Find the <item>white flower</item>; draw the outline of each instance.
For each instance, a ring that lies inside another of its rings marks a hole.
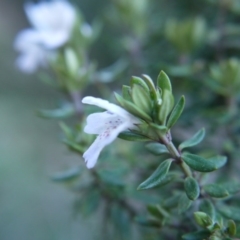
[[[46,66],[46,63],[49,55],[50,56],[51,55],[49,51],[47,51],[41,46],[37,44],[36,44],[34,35],[32,35],[31,31],[29,32],[26,31],[24,34],[19,33],[15,41],[15,49],[21,52],[20,56],[17,58],[16,63],[17,67],[22,71],[27,73],[31,73],[35,72],[38,68],[40,66]]]
[[[41,2],[37,4],[29,3],[25,6],[25,11],[28,18],[31,24],[33,25],[34,29],[30,30],[25,30],[21,33],[24,34],[25,31],[32,31],[32,34],[35,35],[36,39],[39,43],[45,47],[52,49],[52,48],[56,48],[61,46],[67,42],[71,34],[76,18],[76,12],[72,5],[70,5],[67,1],[63,0],[54,0],[49,2]]]
[[[104,147],[114,141],[117,137],[119,133],[128,129],[135,129],[137,124],[141,123],[139,119],[132,115],[122,108],[105,100],[99,98],[89,97],[85,97],[82,101],[83,103],[93,105],[106,109],[107,111],[103,112],[90,114],[87,118],[87,124],[84,129],[84,132],[91,134],[98,134],[97,138],[83,155],[88,168],[92,168],[96,163],[100,153]]]
[[[17,66],[23,71],[29,73],[36,71],[39,66],[45,66],[50,57],[51,59],[54,55],[53,53],[56,48],[60,47],[66,43],[69,39],[76,19],[76,13],[72,5],[70,5],[67,1],[63,0],[54,0],[49,2],[41,2],[37,4],[29,3],[25,6],[25,11],[28,18],[33,27],[28,29],[22,30],[17,36],[14,45],[15,49],[20,52],[20,56],[18,58],[16,62]]]

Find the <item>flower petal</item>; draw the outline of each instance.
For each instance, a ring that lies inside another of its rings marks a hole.
[[[135,117],[133,116],[124,109],[119,106],[116,105],[109,102],[109,101],[101,99],[102,98],[97,98],[89,96],[82,98],[82,103],[93,105],[103,108],[109,111],[125,118],[128,118],[132,116],[134,119]]]
[[[83,159],[84,158],[88,168],[90,168],[94,167],[101,152],[103,148],[112,142],[116,139],[119,133],[129,128],[129,123],[127,122],[125,122],[120,125],[119,125],[113,130],[107,134],[104,132],[99,135],[92,144],[83,155]]]
[[[68,32],[64,31],[41,31],[40,33],[39,31],[40,39],[40,40],[43,45],[44,46],[49,49],[52,49],[57,48],[65,44],[65,42],[67,42],[70,36],[70,34]]]
[[[94,113],[89,115],[86,120],[87,120],[87,124],[84,129],[84,132],[90,134],[100,134],[106,127],[106,122],[107,122],[112,119],[113,115],[110,113],[106,111],[107,112]]]
[[[39,66],[44,66],[46,65],[46,61],[47,59],[45,51],[36,45],[29,45],[29,48],[22,52],[18,58],[17,57],[16,63],[17,67],[22,71],[26,73],[32,73],[36,71]]]
[[[39,44],[41,38],[40,37],[40,33],[35,30],[29,29],[25,29],[27,30],[22,30],[17,36],[14,43],[14,48],[19,51],[27,51],[30,46],[28,45],[34,45]]]
[[[70,5],[67,1],[63,0],[55,0],[50,2],[41,2],[37,4],[29,3],[25,5],[25,9],[27,16],[29,20],[35,28],[38,33],[40,34],[42,42],[46,47],[51,48],[55,48],[60,46],[64,44],[69,38],[76,19],[76,14],[75,10],[72,5]]]

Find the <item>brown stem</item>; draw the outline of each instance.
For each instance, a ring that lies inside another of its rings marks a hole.
[[[167,135],[163,136],[162,137],[162,141],[167,148],[169,152],[175,160],[177,164],[179,164],[182,170],[185,174],[187,176],[191,177],[192,175],[191,169],[186,164],[181,158],[181,154],[180,153],[174,145],[170,139],[171,139],[171,137],[167,137]]]

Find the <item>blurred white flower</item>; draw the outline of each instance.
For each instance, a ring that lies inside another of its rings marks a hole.
[[[25,31],[24,34],[20,33],[18,35],[15,41],[14,46],[16,50],[21,52],[20,56],[17,58],[16,63],[17,67],[22,71],[27,73],[31,73],[35,72],[38,68],[39,66],[43,66],[46,65],[47,60],[47,56],[50,55],[50,51],[49,54],[43,47],[36,43],[35,35],[30,31]]]
[[[17,65],[22,71],[29,72],[34,72],[38,67],[40,65],[46,64],[46,61],[52,53],[56,48],[60,47],[66,43],[69,39],[76,20],[76,12],[72,5],[64,0],[53,0],[49,2],[44,1],[36,4],[31,3],[25,4],[25,11],[28,18],[33,27],[28,29],[22,30],[17,36],[14,45],[15,49],[21,53],[20,57],[17,60]]]
[[[42,45],[47,48],[56,48],[61,46],[67,42],[71,34],[76,18],[76,12],[73,6],[65,0],[55,0],[48,2],[41,2],[37,4],[29,3],[25,5],[25,11],[28,18],[31,24],[33,25],[34,29],[27,30],[23,30],[22,35],[26,31],[32,31],[32,34],[35,35],[35,39]]]
[[[129,113],[124,109],[103,99],[91,97],[85,97],[82,101],[83,103],[97,106],[105,109],[108,111],[103,112],[90,114],[87,118],[87,124],[84,129],[84,132],[91,134],[98,134],[97,138],[83,155],[88,168],[94,167],[96,163],[100,153],[105,146],[113,142],[117,137],[119,133],[128,129],[135,129],[137,124],[141,123],[139,119]]]

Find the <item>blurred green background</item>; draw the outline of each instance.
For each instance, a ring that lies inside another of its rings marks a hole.
[[[27,27],[28,23],[24,15],[23,6],[23,1],[16,1],[0,0],[0,80],[1,84],[0,91],[0,133],[1,133],[0,144],[0,240],[20,240],[89,239],[89,234],[93,240],[89,232],[84,230],[84,227],[79,219],[74,219],[71,208],[74,196],[61,186],[51,182],[50,177],[52,174],[72,165],[76,165],[80,159],[70,154],[64,146],[59,140],[59,135],[60,131],[56,122],[46,121],[36,116],[36,110],[53,104],[56,92],[50,89],[45,85],[34,75],[26,75],[22,73],[13,65],[17,54],[13,51],[13,42],[16,35],[20,30]],[[94,231],[94,224],[92,218],[84,220],[85,224],[90,220]]]

